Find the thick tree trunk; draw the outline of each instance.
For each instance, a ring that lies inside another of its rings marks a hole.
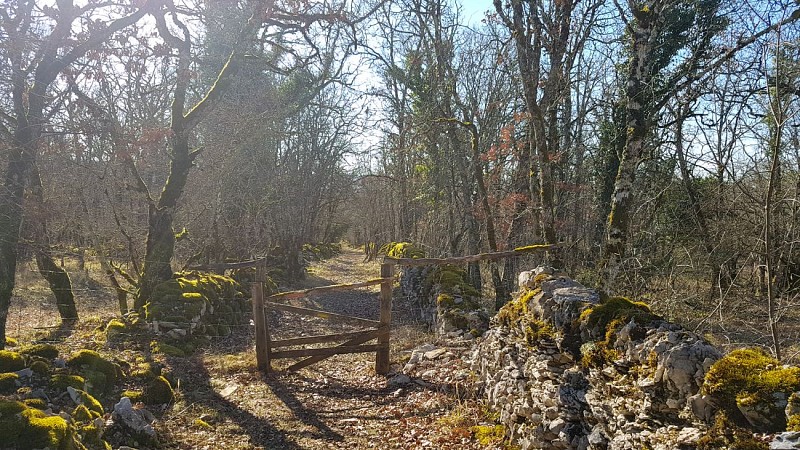
[[[149,299],[156,285],[171,278],[173,274],[171,264],[176,240],[173,227],[174,213],[179,199],[183,192],[192,164],[192,155],[189,151],[188,137],[184,135],[174,135],[173,140],[173,158],[171,162],[169,175],[157,204],[150,206],[145,258],[142,269],[139,288],[134,301],[134,311],[141,311]]]
[[[78,314],[76,306],[70,278],[67,272],[62,268],[56,264],[46,244],[39,244],[36,250],[36,261],[39,272],[46,280],[55,298],[60,317],[63,324],[74,324],[78,319]]]
[[[3,189],[0,193],[0,252],[0,349],[5,347],[5,330],[11,299],[15,285],[15,275],[17,259],[17,247],[19,240],[22,217],[22,206],[25,181],[32,157],[28,152],[18,149],[11,152],[9,164]]]
[[[33,163],[31,169],[31,189],[32,197],[36,204],[33,209],[38,213],[34,214],[30,229],[34,241],[35,257],[39,272],[47,282],[54,296],[62,323],[67,324],[72,324],[78,320],[78,315],[71,280],[64,267],[56,263],[51,252],[47,226],[47,212],[45,208],[42,180],[37,165]]]
[[[36,139],[40,126],[32,125],[20,127],[15,134],[15,145],[11,149],[3,188],[0,192],[0,245],[0,349],[4,348],[5,344],[7,318],[15,283],[15,274],[17,262],[17,247],[19,242],[23,211],[23,204],[25,188],[29,172],[35,160]]]

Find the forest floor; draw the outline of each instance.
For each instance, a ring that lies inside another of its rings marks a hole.
[[[155,426],[162,448],[189,449],[282,449],[453,448],[468,449],[509,448],[493,432],[494,418],[475,397],[476,387],[466,359],[471,343],[437,340],[416,318],[414,311],[397,298],[394,307],[390,357],[392,370],[388,376],[376,375],[374,353],[335,356],[294,373],[278,372],[265,375],[256,369],[253,327],[247,326],[188,357],[157,356],[177,380],[177,401],[154,412],[158,418]],[[78,310],[88,318],[56,342],[64,354],[88,347],[127,361],[141,358],[136,349],[111,348],[97,336],[97,329],[116,313],[114,296],[96,287],[79,291]],[[23,342],[54,333],[51,327],[57,319],[54,305],[49,304],[45,286],[30,280],[23,287],[9,318],[9,335]],[[311,265],[307,279],[298,288],[362,281],[379,276],[379,263],[362,263],[363,253],[346,248],[339,256]],[[304,306],[373,319],[378,317],[378,289],[362,289],[321,294],[303,301]],[[335,333],[347,330],[320,319],[287,314],[271,316],[272,336],[278,338]],[[407,372],[400,374],[413,349],[425,345],[435,355]],[[279,360],[275,368],[285,367],[293,360]]]

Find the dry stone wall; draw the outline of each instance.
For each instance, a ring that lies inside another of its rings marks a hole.
[[[666,449],[693,448],[704,433],[713,410],[707,398],[699,394],[706,372],[722,356],[717,349],[695,334],[655,316],[643,305],[622,298],[602,305],[596,292],[549,268],[539,268],[519,276],[520,293],[493,320],[493,326],[476,345],[472,354],[472,369],[480,379],[489,405],[500,413],[500,418],[514,442],[524,449]]]

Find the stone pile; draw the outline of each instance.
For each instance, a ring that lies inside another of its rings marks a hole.
[[[500,420],[515,443],[524,449],[660,449],[693,448],[706,431],[705,419],[710,419],[714,409],[700,392],[706,372],[721,356],[719,351],[698,336],[654,315],[642,304],[623,299],[601,302],[598,293],[547,267],[519,275],[519,292],[515,300],[505,306],[493,320],[493,326],[472,351],[472,368],[482,382],[488,404],[500,413]]]

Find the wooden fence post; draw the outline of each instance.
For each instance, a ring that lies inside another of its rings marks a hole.
[[[271,372],[270,357],[270,341],[268,324],[264,304],[264,291],[265,271],[262,263],[256,267],[256,279],[252,284],[253,319],[255,327],[257,368],[265,372]]]
[[[385,374],[389,372],[390,342],[391,313],[392,307],[392,297],[393,275],[394,264],[390,263],[383,263],[381,266],[381,277],[385,280],[381,283],[380,298],[380,320],[378,342],[379,348],[376,354],[376,361],[375,370],[377,374]]]

